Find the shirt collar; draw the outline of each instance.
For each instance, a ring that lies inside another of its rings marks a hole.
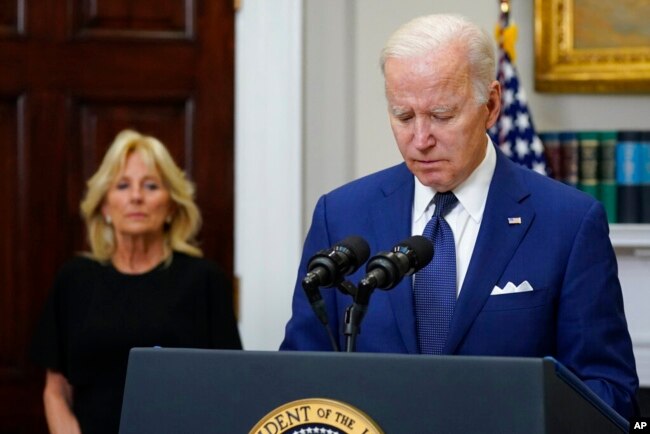
[[[480,223],[483,213],[491,180],[496,166],[496,152],[491,140],[488,135],[486,155],[483,160],[466,180],[457,187],[453,192],[462,206],[476,223]],[[413,220],[417,221],[425,217],[426,212],[434,196],[435,192],[433,188],[424,185],[414,176],[415,181],[413,209]]]

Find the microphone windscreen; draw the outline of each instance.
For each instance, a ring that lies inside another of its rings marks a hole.
[[[417,271],[424,267],[432,260],[434,252],[433,243],[426,237],[419,235],[415,235],[403,241],[401,245],[410,249],[416,260],[416,264],[412,264],[416,271]]]
[[[353,263],[354,270],[350,271],[352,272],[356,271],[360,266],[366,262],[369,257],[370,253],[370,248],[366,240],[359,236],[353,236],[349,236],[339,242],[337,245],[346,248],[351,254],[354,258],[354,265]]]

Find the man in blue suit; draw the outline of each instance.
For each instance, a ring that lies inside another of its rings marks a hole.
[[[493,145],[486,132],[498,119],[501,97],[500,84],[494,80],[495,62],[491,39],[475,25],[458,16],[432,15],[406,23],[391,37],[383,51],[381,61],[391,126],[404,163],[357,180],[320,197],[305,243],[292,308],[281,350],[327,350],[332,348],[326,330],[317,319],[300,284],[312,255],[353,234],[367,239],[372,252],[386,251],[413,234],[422,234],[435,209],[434,199],[437,194],[452,192],[458,202],[443,218],[453,233],[455,249],[456,300],[440,354],[536,357],[553,356],[571,370],[607,403],[627,419],[636,413],[635,394],[639,384],[624,311],[615,255],[608,236],[608,224],[602,204],[579,191],[514,164]],[[423,322],[414,289],[414,279],[407,278],[390,291],[374,291],[356,345],[358,352],[424,353],[420,327]],[[345,345],[342,330],[343,315],[352,298],[334,289],[322,289],[330,325],[340,346]],[[365,273],[360,269],[348,279],[357,283]]]

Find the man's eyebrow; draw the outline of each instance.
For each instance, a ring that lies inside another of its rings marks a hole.
[[[433,115],[438,114],[447,114],[455,111],[457,107],[450,105],[445,105],[441,106],[437,106],[431,109],[429,113]],[[396,106],[391,106],[390,110],[393,115],[397,117],[405,115],[412,113],[412,110],[408,108]]]
[[[455,110],[455,106],[445,105],[443,106],[437,106],[430,110],[431,114],[437,114],[453,112]]]
[[[411,110],[403,107],[396,107],[392,106],[391,108],[390,106],[391,113],[395,116],[401,116],[407,114],[411,112]]]

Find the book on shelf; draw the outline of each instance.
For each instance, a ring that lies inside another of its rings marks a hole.
[[[617,131],[599,131],[599,147],[600,151],[599,158],[599,197],[605,208],[609,223],[617,223],[617,195],[616,172],[616,155]]]
[[[578,182],[577,187],[581,190],[595,198],[600,200],[599,171],[599,134],[595,131],[581,131],[577,133],[578,143]]]
[[[557,180],[562,180],[563,176],[562,167],[563,163],[558,132],[542,132],[537,134],[544,146],[544,153],[547,165],[547,175]]]
[[[642,167],[641,169],[640,194],[641,210],[640,223],[650,223],[650,131],[643,131],[641,135],[641,163]]]
[[[578,183],[579,151],[579,145],[577,133],[569,131],[559,132],[560,149],[562,160],[562,177],[560,180],[566,184],[577,187]]]
[[[637,223],[641,221],[641,196],[642,162],[642,146],[641,141],[642,133],[639,131],[620,131],[618,134],[618,139],[616,147],[616,165],[617,197],[618,222],[623,223]]]

